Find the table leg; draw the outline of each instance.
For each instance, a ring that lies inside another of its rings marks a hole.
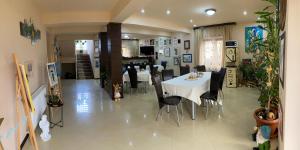
[[[192,120],[195,120],[196,112],[196,107],[194,102],[192,102]]]

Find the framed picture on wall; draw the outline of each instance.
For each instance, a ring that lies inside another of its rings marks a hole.
[[[183,58],[183,63],[192,63],[192,54],[183,54],[182,60]]]
[[[156,43],[154,41],[156,40],[152,39],[150,41],[150,45],[154,45]]]
[[[190,48],[190,40],[185,40],[184,43],[184,48],[185,50],[189,50]]]
[[[251,43],[256,40],[257,40],[258,38],[261,43],[263,39],[263,30],[262,28],[257,26],[252,26],[254,27],[245,27],[245,52],[249,53],[250,52],[255,52],[258,46],[257,45],[251,46]]]
[[[179,61],[178,57],[174,57],[173,59],[174,63],[174,65],[179,65]]]
[[[283,89],[284,87],[285,71],[285,31],[280,37],[280,62],[279,60],[280,65],[279,63],[280,67],[279,65],[280,73],[279,71],[280,81]]]
[[[174,48],[174,55],[178,55],[178,49],[176,48]]]
[[[164,51],[164,56],[166,57],[170,57],[170,48],[165,48]]]
[[[47,66],[48,77],[50,86],[52,87],[58,84],[58,77],[57,75],[55,63],[48,63]]]

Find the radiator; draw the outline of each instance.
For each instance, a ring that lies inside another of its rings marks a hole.
[[[45,85],[43,85],[37,89],[32,95],[33,102],[35,107],[35,112],[31,112],[32,121],[34,129],[37,127],[40,120],[46,109],[47,105],[46,97],[47,91],[47,86]],[[20,129],[24,131],[21,131],[21,133],[24,133],[26,134],[22,134],[22,135],[21,139],[24,140],[26,136],[27,132],[26,130],[27,128],[25,126],[25,128]],[[26,124],[24,125],[26,126]]]

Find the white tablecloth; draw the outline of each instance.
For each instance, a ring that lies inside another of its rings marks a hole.
[[[188,78],[189,74],[184,75],[173,79],[162,82],[162,87],[163,91],[168,93],[168,95],[179,96],[190,100],[194,102],[199,105],[201,104],[200,96],[204,93],[209,90],[210,86],[210,84],[211,72],[203,72],[203,76],[199,78],[196,80],[185,80]]]
[[[164,67],[161,65],[153,65],[153,66],[158,68],[158,72],[162,72],[163,69],[164,71]],[[148,64],[146,67],[146,70],[150,70],[150,66]]]
[[[151,85],[152,85],[151,75],[149,71],[147,70],[143,70],[145,71],[137,71],[137,75],[138,81],[148,82],[150,86]],[[128,72],[126,71],[123,75],[123,82],[130,82],[130,80]]]

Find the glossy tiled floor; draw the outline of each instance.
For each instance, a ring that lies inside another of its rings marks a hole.
[[[255,143],[251,141],[251,133],[252,129],[255,124],[252,114],[257,105],[258,91],[255,89],[249,88],[225,89],[224,117],[219,120],[216,107],[211,110],[207,120],[204,119],[204,115],[201,107],[198,107],[196,120],[191,120],[190,113],[190,104],[187,100],[184,104],[184,117],[180,127],[177,126],[175,112],[172,108],[170,113],[163,112],[163,120],[155,121],[155,116],[158,110],[157,100],[155,95],[154,88],[150,88],[146,94],[138,93],[132,95],[126,94],[124,99],[120,102],[115,102],[111,101],[107,93],[100,88],[98,81],[90,80],[67,80],[63,81],[65,105],[64,116],[65,123],[63,128],[56,127],[51,130],[52,138],[49,142],[42,142],[39,136],[41,131],[37,130],[37,136],[41,150],[128,150],[182,150],[186,149],[191,150],[251,150]],[[30,149],[29,139],[24,149]],[[57,112],[53,114],[59,116]]]

